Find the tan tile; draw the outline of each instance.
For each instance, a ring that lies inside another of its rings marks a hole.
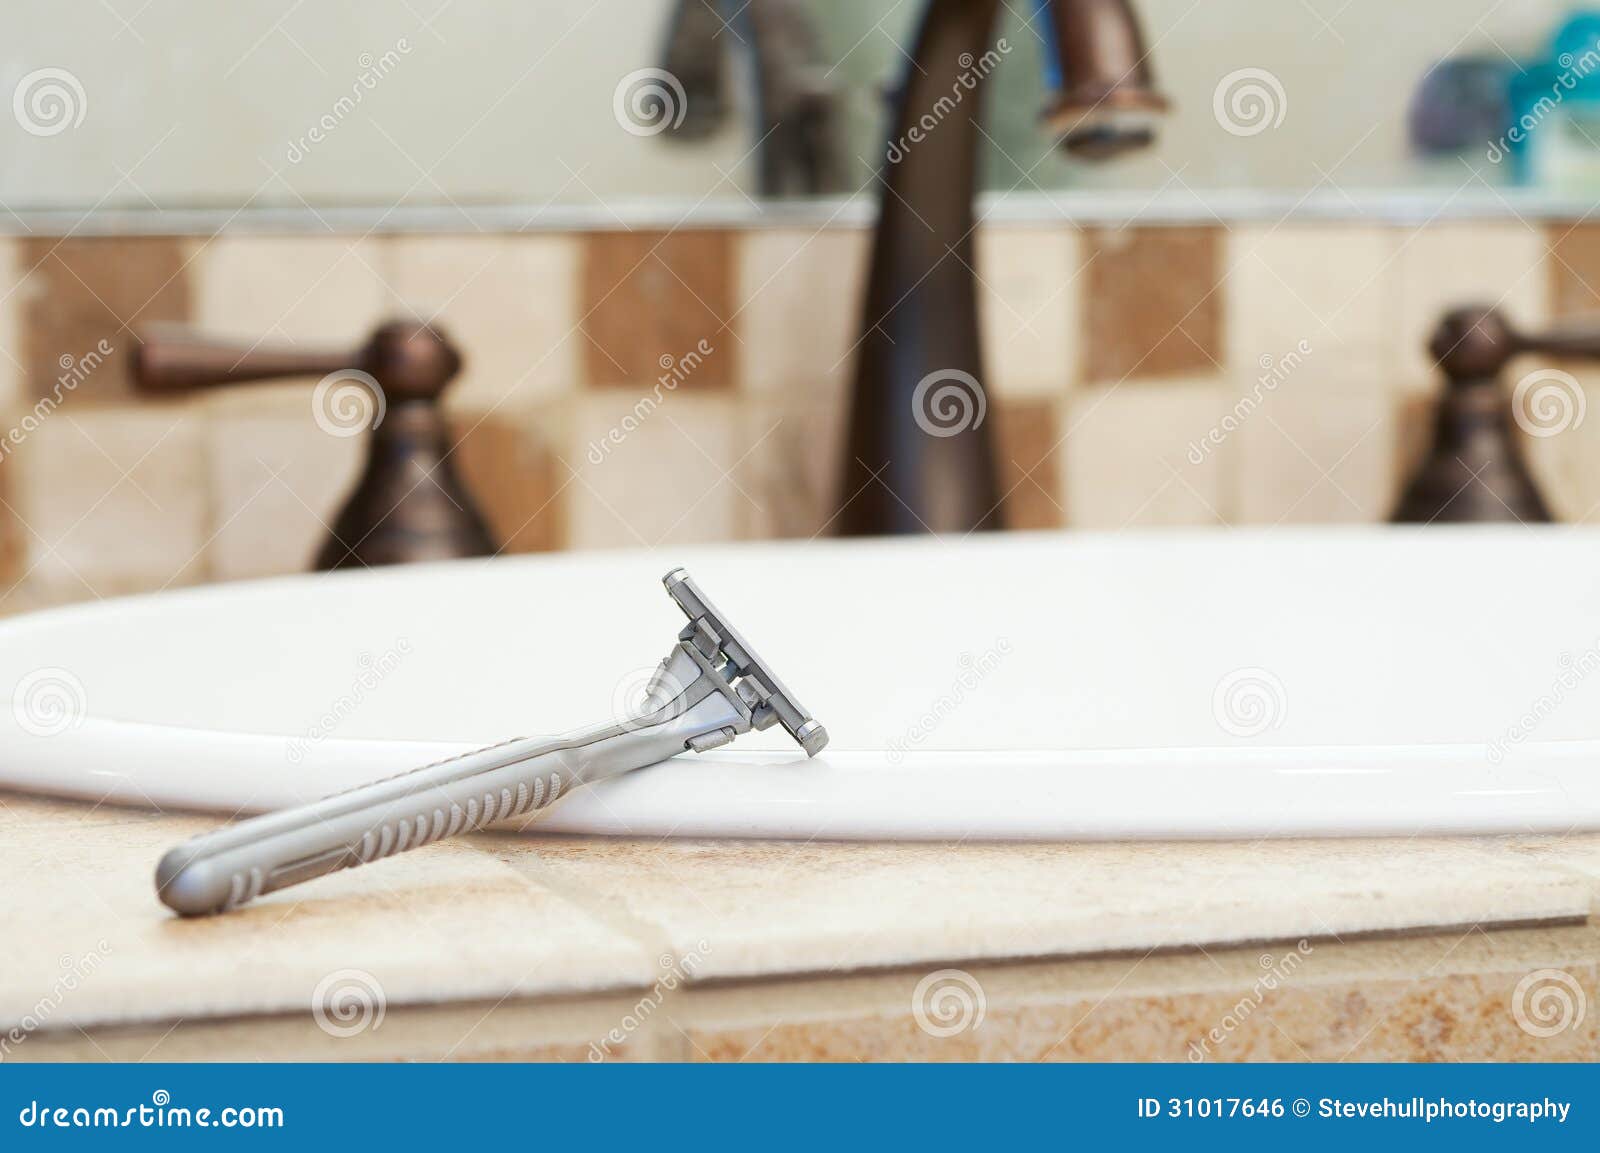
[[[729,232],[680,230],[673,232],[596,232],[585,236],[580,298],[587,383],[592,386],[631,385],[655,380],[667,363],[682,360],[704,340],[723,354],[708,357],[680,387],[697,391],[730,387],[733,381],[735,332],[724,326],[733,315],[733,240]]]
[[[1553,517],[1559,521],[1593,523],[1600,520],[1600,407],[1600,367],[1576,362],[1555,363],[1533,358],[1518,358],[1503,372],[1505,387],[1513,393],[1517,382],[1532,372],[1551,368],[1565,373],[1577,384],[1583,395],[1581,411],[1575,406],[1573,424],[1544,437],[1513,433],[1513,438]],[[1563,394],[1568,390],[1564,384],[1556,384]]]
[[[609,389],[591,391],[575,400],[575,418],[559,463],[575,475],[565,491],[570,547],[644,546],[733,539],[738,535],[747,499],[735,478],[726,475],[749,446],[740,442],[740,413],[733,397],[702,396],[653,390]]]
[[[837,392],[848,379],[854,362],[853,349],[860,333],[870,232],[858,228],[758,229],[743,232],[737,239],[736,297],[738,312],[737,378],[741,387],[782,393],[785,397],[813,395],[817,391]]]
[[[1547,226],[1546,240],[1550,251],[1548,264],[1551,315],[1558,318],[1593,317],[1600,316],[1600,224],[1553,220]]]
[[[310,390],[302,384],[284,384],[215,393],[208,400],[208,477],[212,501],[207,556],[213,578],[228,579],[308,571],[358,477],[365,459],[365,438],[329,436],[314,423]]]
[[[391,312],[425,318],[445,328],[464,356],[466,365],[447,393],[453,405],[485,410],[512,396],[523,402],[557,395],[578,388],[583,339],[577,325],[578,269],[582,242],[572,235],[403,237],[390,241]]]
[[[2,466],[15,472],[15,509],[24,523],[26,564],[39,579],[49,583],[80,583],[98,595],[191,582],[206,575],[204,548],[208,532],[208,479],[205,467],[205,418],[196,403],[145,403],[135,407],[66,405],[44,420]]]
[[[8,411],[27,394],[24,358],[27,352],[22,341],[22,319],[27,310],[25,294],[18,290],[23,271],[21,242],[9,237],[0,237],[0,300],[0,411]]]
[[[976,269],[978,280],[978,307],[988,387],[994,397],[1055,397],[1079,380],[1084,282],[1091,274],[1084,264],[1080,234],[1070,227],[991,227],[981,228],[976,239]]]
[[[450,841],[364,869],[341,872],[288,892],[269,895],[227,916],[183,920],[159,906],[150,872],[165,848],[216,825],[215,817],[179,817],[8,797],[0,818],[10,877],[27,879],[0,890],[0,919],[30,927],[0,958],[0,1021],[14,1022],[50,990],[61,971],[61,959],[95,953],[102,960],[51,1013],[52,1028],[282,1013],[309,1014],[318,985],[343,970],[370,975],[371,1002],[397,1006],[454,1001],[494,1002],[503,997],[648,987],[657,977],[656,953],[465,841]]]
[[[1590,905],[1587,879],[1516,856],[1494,842],[1460,840],[978,845],[547,839],[505,837],[497,851],[536,879],[570,895],[598,914],[648,926],[677,954],[696,948],[704,958],[696,979],[854,969],[952,960],[1084,954],[1445,925],[1582,916]]]
[[[1278,358],[1306,340],[1319,358],[1355,357],[1382,364],[1395,340],[1393,318],[1398,270],[1392,258],[1398,241],[1394,233],[1381,229],[1343,225],[1262,226],[1231,229],[1225,245],[1226,350],[1229,369],[1246,372],[1266,357]]]
[[[566,540],[566,513],[571,494],[570,475],[556,457],[565,429],[565,416],[552,405],[521,405],[506,403],[485,414],[451,407],[455,442],[452,459],[463,484],[487,522],[496,545],[507,553],[546,551],[564,547]]]
[[[346,237],[225,236],[191,243],[190,275],[194,285],[194,323],[209,335],[248,342],[283,342],[344,348],[358,346],[385,316],[384,253],[378,240]]]
[[[182,323],[190,318],[192,269],[185,268],[182,243],[168,238],[29,239],[22,241],[20,257],[26,275],[18,290],[24,302],[20,321],[24,363],[28,381],[27,393],[35,398],[50,395],[65,373],[72,382],[67,391],[78,397],[110,398],[132,395],[126,360],[140,327],[157,323]],[[68,366],[107,346],[111,349],[100,364],[80,380]]]
[[[1236,447],[1230,440],[1207,452],[1196,446],[1232,409],[1224,388],[1215,377],[1190,381],[1131,383],[1108,389],[1087,389],[1070,397],[1065,422],[1066,439],[1057,451],[1063,457],[1066,519],[1071,527],[1116,530],[1131,526],[1213,524],[1228,520],[1227,482]]]
[[[1401,488],[1399,434],[1394,393],[1380,386],[1323,384],[1316,379],[1319,369],[1308,363],[1269,393],[1250,382],[1233,393],[1235,411],[1243,412],[1237,432],[1237,490],[1234,503],[1239,524],[1352,522],[1379,523],[1391,516]]]
[[[996,405],[994,432],[999,487],[1004,499],[1005,526],[1014,530],[1062,528],[1066,512],[1061,501],[1060,471],[1062,466],[1059,421],[1060,403],[1047,400],[1012,400]]]
[[[1438,373],[1426,346],[1442,315],[1449,309],[1480,303],[1498,306],[1516,326],[1535,332],[1547,324],[1550,313],[1550,291],[1544,230],[1512,219],[1505,222],[1438,223],[1399,233],[1396,263],[1398,286],[1395,363],[1399,384],[1416,387]]]
[[[1188,371],[1211,372],[1221,358],[1222,293],[1218,292],[1218,233],[1211,228],[1133,228],[1092,230],[1086,235],[1087,299],[1082,313],[1087,381],[1106,385],[1130,377],[1153,377]]]

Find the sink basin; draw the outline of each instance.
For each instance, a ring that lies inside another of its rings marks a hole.
[[[47,611],[0,624],[0,684],[13,690],[13,708],[0,719],[0,786],[57,795],[233,813],[284,806],[511,735],[562,731],[604,718],[638,692],[682,623],[658,578],[685,564],[834,736],[828,751],[809,763],[778,729],[578,792],[529,827],[606,833],[907,839],[1181,837],[1536,831],[1600,828],[1600,568],[1600,532],[1518,527],[1042,535],[753,545],[518,557],[222,585]]]

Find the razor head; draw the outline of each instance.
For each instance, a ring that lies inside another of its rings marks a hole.
[[[755,689],[762,705],[771,709],[772,714],[809,756],[814,756],[826,746],[829,737],[823,726],[813,718],[742,636],[710,602],[684,569],[676,568],[662,578],[665,589],[689,619],[689,624],[680,635],[683,640],[693,643],[708,657],[718,652],[733,666],[728,679],[738,676]]]

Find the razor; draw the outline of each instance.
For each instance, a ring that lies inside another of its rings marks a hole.
[[[300,806],[256,817],[187,841],[166,853],[156,868],[156,890],[166,906],[187,917],[233,910],[257,897],[346,868],[359,866],[550,806],[582,786],[652,765],[685,751],[702,752],[727,744],[743,733],[781,725],[810,757],[826,747],[827,733],[681,567],[662,579],[667,592],[689,619],[669,653],[654,672],[639,707],[626,716],[560,737],[520,737],[443,760]]]

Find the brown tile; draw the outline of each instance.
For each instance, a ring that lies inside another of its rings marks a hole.
[[[1221,359],[1221,295],[1215,291],[1218,284],[1218,234],[1211,228],[1137,228],[1121,230],[1099,230],[1087,233],[1088,285],[1083,336],[1088,381],[1108,384],[1129,377],[1155,376],[1180,371],[1214,368]]]
[[[505,406],[486,416],[468,412],[452,417],[457,442],[452,458],[464,485],[488,522],[492,538],[507,554],[561,549],[566,543],[566,473],[557,460],[552,429],[546,426],[547,409],[520,411]]]
[[[28,239],[23,245],[26,302],[22,323],[23,360],[31,396],[41,397],[53,392],[68,357],[78,361],[106,341],[112,352],[71,389],[76,396],[117,397],[132,393],[126,365],[136,330],[151,323],[187,323],[191,313],[191,293],[181,243],[173,238]]]
[[[1547,227],[1547,243],[1551,253],[1549,263],[1551,314],[1556,318],[1600,315],[1600,225],[1552,221]]]
[[[732,236],[724,231],[679,231],[668,234],[656,232],[600,232],[585,237],[581,305],[587,385],[604,386],[655,381],[670,362],[682,359],[704,340],[725,355],[706,355],[677,386],[694,390],[725,388],[732,384],[734,334],[724,326],[733,313],[733,277]]]
[[[1064,522],[1064,510],[1059,501],[1059,459],[1057,406],[1051,401],[1013,401],[997,407],[995,415],[996,463],[1000,488],[1005,500],[1004,512],[1006,528],[1020,530],[1061,528]]]

